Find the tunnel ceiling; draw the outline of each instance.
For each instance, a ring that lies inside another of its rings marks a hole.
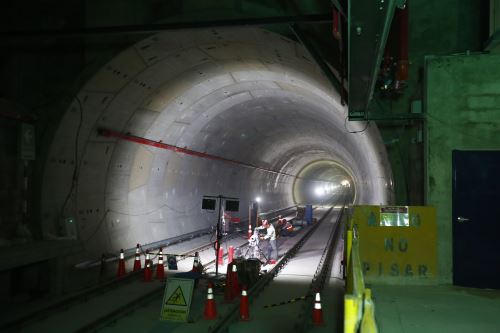
[[[339,103],[338,97],[302,45],[279,35],[255,27],[167,32],[152,36],[123,51],[102,68],[87,82],[65,114],[55,135],[46,164],[43,188],[42,215],[46,234],[54,234],[60,229],[76,233],[91,254],[131,247],[138,243],[148,243],[208,227],[214,223],[213,214],[201,210],[201,196],[209,194],[235,196],[248,203],[257,195],[264,196],[263,210],[293,205],[293,176],[313,161],[326,160],[341,164],[351,175],[357,189],[357,201],[365,203],[385,203],[391,200],[391,171],[376,126],[359,122],[346,124],[346,108]],[[97,128],[106,128],[279,171],[286,174],[272,173],[227,163],[190,156],[135,143],[99,136]],[[77,177],[72,185],[74,167],[75,139],[78,143]],[[68,227],[65,219],[75,216],[77,224]]]

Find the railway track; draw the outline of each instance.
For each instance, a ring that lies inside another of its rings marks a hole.
[[[180,327],[175,323],[167,323],[158,321],[158,312],[161,302],[161,296],[157,295],[148,300],[143,300],[142,304],[137,304],[136,310],[133,315],[127,316],[123,313],[118,314],[119,318],[105,322],[86,331],[119,332],[125,327],[136,325],[136,328],[143,332],[162,331],[173,332]],[[199,332],[224,332],[231,331],[238,322],[239,305],[219,303],[219,318],[217,322],[204,321],[201,315],[201,306],[205,303],[206,289],[202,287],[197,289],[202,295],[193,295],[194,309],[191,310],[195,315],[190,320],[186,329],[180,331]],[[287,265],[300,255],[302,249],[308,251],[305,247],[309,238],[317,231],[324,235],[324,230],[317,230],[319,223],[312,228],[307,228],[300,236],[299,244],[281,258],[278,265],[267,274],[264,274],[257,284],[249,292],[251,300],[257,298],[265,301],[268,288],[274,281],[287,274]],[[328,246],[322,245],[321,250],[316,267],[311,278],[307,283],[306,294],[312,290],[321,289],[329,271],[334,245],[333,243],[341,230],[337,222],[335,232],[326,233]],[[303,332],[308,322],[307,317],[310,313],[309,303],[314,299],[309,297],[297,312],[296,321],[292,320],[294,332]],[[260,317],[250,324],[246,324],[248,333],[258,331],[262,328],[255,329],[253,325],[257,322],[261,322]],[[283,331],[281,327],[276,327],[270,331]],[[215,292],[220,299],[222,295],[220,290]],[[341,220],[337,210],[336,212],[337,220]],[[251,313],[257,312],[252,305]],[[275,301],[280,299],[274,299],[272,295],[268,297]],[[257,300],[256,307],[262,307]],[[151,320],[156,321],[156,324],[151,324]],[[288,320],[295,317],[291,315]],[[324,219],[329,217],[324,214]],[[151,318],[147,322],[145,318]]]
[[[249,299],[254,301],[250,307],[250,313],[258,317],[260,321],[267,323],[265,327],[252,327],[252,331],[269,332],[283,331],[304,332],[311,323],[310,316],[313,305],[315,292],[321,292],[331,268],[333,250],[341,231],[341,224],[343,209],[333,211],[334,204],[327,212],[320,221],[305,234],[302,239],[291,248],[275,267],[260,279],[248,292]],[[279,326],[274,327],[275,317],[264,315],[271,313],[269,303],[276,303],[281,299],[276,299],[277,295],[273,288],[284,289],[284,294],[290,298],[291,292],[297,291],[297,284],[302,283],[302,295],[294,295],[302,297],[303,301],[300,306],[296,306],[292,311],[288,305],[287,313],[288,323],[281,321]],[[306,257],[309,262],[317,260],[316,269],[309,283],[303,275],[296,279],[295,288],[288,288],[283,285],[283,280],[290,279],[294,272],[287,272],[287,268],[290,264],[297,263],[301,265],[304,261],[302,257]],[[239,322],[239,304],[235,304],[230,310],[213,325],[208,328],[208,333],[231,332]],[[334,214],[336,223],[330,228],[326,228],[324,221],[328,220]],[[314,237],[317,242],[327,240],[325,245],[315,246]],[[328,229],[332,229],[326,236],[324,232]],[[344,205],[342,196],[338,201]],[[320,248],[314,253],[310,253],[316,248]],[[261,311],[266,306],[267,310]]]
[[[37,329],[30,330],[30,327],[35,327],[41,322],[48,320],[53,315],[59,313],[68,311],[70,308],[87,303],[97,297],[104,297],[108,294],[134,284],[146,284],[141,281],[142,275],[142,271],[132,272],[121,278],[116,278],[98,285],[73,294],[48,305],[40,309],[35,310],[0,325],[0,331],[5,332],[20,332],[41,331]],[[87,323],[82,324],[79,328],[71,331],[80,332],[85,332],[94,331],[100,327],[116,320],[122,313],[131,311],[152,299],[163,292],[164,288],[164,283],[158,283],[154,282],[153,286],[136,298],[132,298],[128,301],[112,310]],[[211,241],[176,255],[180,265],[191,259],[197,251],[203,257],[205,253],[209,252],[208,257],[216,258],[213,254],[213,242]],[[246,229],[245,232],[232,234],[223,238],[222,243],[243,247],[247,245],[246,236]],[[201,260],[205,266],[209,266],[215,263],[215,259]],[[153,260],[157,254],[151,252]]]
[[[70,307],[87,302],[94,297],[101,297],[105,294],[133,283],[142,283],[141,279],[143,274],[143,270],[135,272],[131,272],[120,278],[115,278],[88,289],[75,293],[70,296],[48,305],[41,309],[29,313],[16,319],[0,325],[0,331],[5,332],[18,332],[23,331],[23,328],[38,321],[41,321],[60,311],[67,311]],[[196,252],[201,252],[210,250],[214,245],[210,242],[176,255],[179,263],[193,257]],[[149,299],[163,290],[165,284],[161,283],[158,287],[149,292],[145,293],[141,299],[136,299],[132,302],[126,304],[129,310],[134,307],[134,303],[140,303]],[[123,309],[120,306],[117,311],[113,311],[113,316],[104,316],[99,322],[104,322],[111,319]],[[224,239],[225,242],[229,241],[238,237],[243,237],[243,234],[232,234]],[[91,329],[94,325],[90,324],[77,332],[85,332]],[[215,260],[211,260],[205,264],[209,264],[215,262]],[[152,253],[154,258],[157,254]],[[156,265],[152,268],[155,269]]]

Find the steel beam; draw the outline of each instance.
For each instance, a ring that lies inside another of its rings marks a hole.
[[[396,7],[404,8],[405,0],[391,0],[361,1],[349,0],[348,5],[348,56],[349,60],[348,67],[349,96],[348,100],[349,110],[349,120],[365,120],[370,103],[372,99],[381,61],[384,51],[387,39]]]
[[[138,25],[130,25],[103,27],[75,28],[76,29],[45,29],[17,30],[6,30],[0,31],[0,36],[3,41],[22,38],[73,37],[82,37],[95,35],[118,34],[133,34],[140,33],[144,34],[153,33],[170,30],[209,28],[242,26],[257,26],[281,24],[308,23],[331,23],[331,13],[327,14],[314,14],[290,16],[282,16],[234,19],[230,20],[212,20],[188,22],[179,22],[161,23]]]

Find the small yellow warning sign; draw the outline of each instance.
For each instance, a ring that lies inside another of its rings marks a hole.
[[[166,305],[172,305],[183,306],[187,306],[186,301],[183,294],[182,290],[180,286],[178,286],[168,299],[166,303]]]
[[[188,320],[191,301],[194,285],[194,280],[190,279],[174,278],[168,278],[166,286],[160,316],[160,320],[174,321],[181,322],[185,322]]]

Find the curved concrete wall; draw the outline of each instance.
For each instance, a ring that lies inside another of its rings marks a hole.
[[[78,236],[91,254],[132,247],[137,243],[148,243],[205,228],[215,223],[215,215],[201,210],[201,196],[222,194],[241,198],[241,216],[246,217],[246,204],[257,195],[263,197],[263,211],[293,204],[293,177],[275,174],[225,163],[176,153],[143,145],[97,136],[97,128],[102,127],[257,165],[296,174],[313,160],[335,160],[353,173],[359,203],[388,203],[391,199],[391,174],[385,151],[376,128],[372,123],[363,133],[347,133],[345,126],[346,109],[339,104],[339,96],[330,86],[304,48],[293,41],[263,30],[251,28],[233,28],[161,33],[142,41],[118,55],[89,80],[61,121],[47,159],[43,184],[42,212],[44,232],[56,233],[61,220],[67,217],[76,217]],[[80,117],[79,103],[82,107],[83,119],[78,143],[79,167],[74,189],[69,196],[74,165],[75,139]],[[366,123],[347,123],[350,131],[362,130]]]

